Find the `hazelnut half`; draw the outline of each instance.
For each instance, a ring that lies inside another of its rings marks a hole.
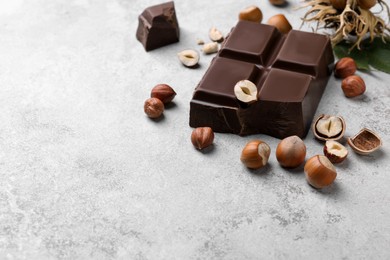
[[[345,57],[343,58],[342,58],[336,63],[334,71],[335,76],[339,78],[345,78],[349,76],[354,75],[357,69],[357,66],[354,60],[355,59],[353,59],[349,57]]]
[[[164,104],[166,104],[172,101],[176,95],[176,93],[173,89],[173,88],[166,84],[157,84],[151,91],[151,97],[160,99]]]
[[[375,151],[381,147],[382,145],[382,141],[378,134],[374,132],[374,131],[367,128],[364,128],[358,132],[354,137],[350,138],[348,138],[348,143],[356,153],[363,155],[367,155]]]
[[[222,42],[224,39],[223,34],[218,30],[214,27],[212,27],[209,31],[209,38],[214,42]]]
[[[249,21],[256,22],[260,23],[262,21],[263,15],[259,7],[253,5],[246,8],[239,13],[239,20],[244,20]]]
[[[234,87],[234,92],[237,99],[245,103],[251,103],[257,100],[257,89],[256,85],[252,82],[248,80],[242,80],[238,82],[237,82],[235,86]]]
[[[344,161],[348,154],[348,152],[347,148],[337,141],[329,140],[325,143],[323,151],[325,156],[333,163],[340,163],[343,161]]]
[[[312,186],[319,189],[328,186],[332,184],[336,178],[337,174],[336,170],[334,166],[326,156],[322,155],[315,155],[308,160],[305,165],[304,168],[305,175],[308,183]]]
[[[209,127],[198,127],[194,129],[191,135],[191,141],[195,148],[201,150],[209,146],[213,143],[214,138],[214,134],[213,130]]]
[[[306,154],[306,147],[303,141],[297,136],[289,136],[291,137],[284,138],[278,145],[276,149],[276,157],[280,165],[284,167],[291,168],[295,168],[302,164],[304,162]]]
[[[364,81],[360,76],[356,75],[352,75],[345,78],[342,82],[342,86],[341,86],[345,96],[350,98],[358,96],[362,94],[366,91],[366,86]]]
[[[148,98],[144,103],[144,111],[148,117],[153,118],[157,118],[161,116],[164,110],[164,105],[162,101],[160,99],[151,97],[153,98]]]
[[[331,140],[337,140],[341,139],[344,135],[345,129],[346,129],[346,125],[344,119],[340,116],[334,116],[321,114],[316,120],[315,119],[312,129],[315,137],[320,140],[324,141]]]
[[[291,30],[292,30],[292,26],[291,25],[287,19],[283,14],[278,14],[273,16],[268,19],[267,24],[274,26],[278,29],[281,33],[286,34]]]
[[[270,154],[271,150],[268,144],[264,142],[261,140],[255,140],[248,142],[244,148],[243,148],[240,159],[243,164],[247,167],[251,169],[258,169],[263,167],[267,164]]]
[[[216,42],[209,42],[211,43],[207,43],[203,45],[202,50],[204,54],[210,54],[218,52],[218,43]]]
[[[179,59],[184,66],[189,67],[193,67],[197,65],[199,61],[199,55],[197,51],[189,49],[190,50],[184,50],[180,52],[177,54]]]

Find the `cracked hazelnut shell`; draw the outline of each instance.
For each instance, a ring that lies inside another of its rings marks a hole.
[[[371,130],[367,128],[364,128],[358,132],[354,137],[350,138],[348,138],[348,143],[355,152],[362,155],[367,155],[375,151],[381,147],[382,145],[382,141],[378,134],[372,130]]]
[[[264,167],[268,162],[271,150],[268,144],[261,140],[255,140],[248,142],[244,148],[243,148],[240,159],[243,164],[248,168],[253,169],[258,169]]]
[[[323,151],[325,156],[333,163],[336,164],[336,163],[340,163],[345,160],[348,154],[348,152],[347,148],[337,141],[329,140],[330,141],[326,141]]]
[[[346,124],[344,119],[340,116],[335,116],[322,114],[316,118],[312,126],[312,130],[315,137],[319,140],[324,141],[333,140],[337,141],[343,137],[346,129]],[[336,127],[338,129],[331,129],[332,127]]]

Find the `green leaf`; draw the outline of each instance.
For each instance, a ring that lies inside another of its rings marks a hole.
[[[345,41],[343,41],[338,44],[333,48],[335,54],[339,59],[345,57],[350,57],[354,59],[357,65],[358,69],[363,70],[369,70],[370,66],[383,72],[390,73],[390,39],[386,39],[384,42],[381,37],[376,37],[371,43],[369,39],[364,40],[361,44],[361,50],[355,48],[351,50],[353,44]]]
[[[370,59],[369,62],[371,66],[377,69],[387,73],[390,73],[390,49],[379,48],[375,48],[370,51],[369,56]]]
[[[369,61],[368,52],[364,50],[359,50],[355,47],[351,52],[350,49],[353,45],[344,41],[335,46],[334,49],[335,55],[340,59],[344,57],[350,57],[354,59],[357,65],[358,69],[365,70],[369,70]]]

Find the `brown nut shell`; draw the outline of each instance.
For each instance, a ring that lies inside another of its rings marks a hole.
[[[267,24],[274,26],[283,34],[287,34],[291,29],[292,31],[292,27],[291,25],[287,19],[283,14],[278,14],[273,16],[268,19]]]
[[[362,155],[367,155],[375,151],[381,147],[382,145],[382,141],[378,134],[374,132],[374,131],[367,128],[364,128],[358,132],[354,137],[350,138],[348,138],[348,143],[355,152]]]
[[[372,7],[376,5],[377,1],[378,0],[358,0],[357,3],[358,1],[358,6],[363,9],[368,10],[372,8]]]
[[[160,99],[164,104],[166,104],[172,101],[176,95],[176,93],[169,85],[165,84],[157,84],[151,91],[151,97]]]
[[[156,98],[148,98],[144,103],[144,111],[148,117],[153,118],[157,118],[161,116],[164,110],[164,105],[162,101],[160,99]]]
[[[341,139],[344,136],[346,128],[346,124],[344,118],[340,116],[335,116],[323,114],[321,114],[315,119],[313,124],[312,125],[312,130],[314,135],[316,139],[323,141],[334,140],[336,141]],[[335,136],[330,136],[322,134],[319,130],[318,132],[318,128],[321,122],[321,120],[331,118],[329,117],[334,117],[340,120],[341,127],[340,131],[337,131],[337,134],[333,135]]]
[[[357,69],[357,66],[354,60],[355,59],[353,59],[349,57],[345,57],[343,58],[342,58],[336,63],[334,71],[334,75],[339,78],[346,78],[346,77],[354,75]]]
[[[363,94],[366,90],[366,86],[364,81],[360,76],[356,75],[351,75],[353,76],[349,76],[344,79],[343,79],[341,87],[345,96],[349,98],[355,97]]]
[[[304,162],[306,155],[306,147],[302,139],[297,136],[291,136],[286,138],[285,138],[281,141],[279,143],[276,149],[276,157],[280,165],[287,168],[295,168],[302,164]]]
[[[310,185],[318,189],[323,188],[332,184],[336,178],[337,174],[336,169],[326,156],[322,155],[315,155],[308,160],[304,166],[304,170],[307,181]]]
[[[263,17],[263,15],[259,7],[253,5],[246,8],[239,13],[239,20],[243,20],[260,23],[262,21]]]
[[[273,5],[278,6],[282,6],[286,4],[286,0],[269,0],[269,2]]]
[[[267,164],[271,151],[271,150],[268,144],[260,140],[254,140],[249,142],[248,142],[244,148],[243,148],[240,159],[243,164],[247,167],[251,169],[258,169],[263,167]]]
[[[209,127],[198,127],[194,129],[191,135],[191,141],[195,148],[201,150],[209,146],[213,143],[214,138],[214,134],[213,130]]]

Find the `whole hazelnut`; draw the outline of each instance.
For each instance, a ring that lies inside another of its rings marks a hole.
[[[323,151],[325,156],[333,163],[340,163],[343,161],[344,161],[348,154],[348,152],[347,148],[338,142],[337,141],[329,140],[327,141],[326,142]]]
[[[144,111],[148,117],[153,118],[157,118],[161,116],[164,110],[164,105],[162,101],[160,99],[156,98],[149,98],[145,101],[144,106]]]
[[[191,135],[191,141],[195,148],[201,150],[209,146],[213,143],[214,138],[214,134],[213,130],[209,127],[198,127],[194,129]]]
[[[269,2],[273,5],[277,6],[281,6],[286,4],[286,0],[269,0]]]
[[[166,104],[172,101],[176,95],[176,93],[169,85],[165,84],[157,84],[151,91],[151,97],[160,99],[164,104]]]
[[[336,9],[339,10],[343,10],[345,8],[347,0],[330,0],[331,5]]]
[[[356,75],[352,75],[345,78],[342,82],[342,86],[341,86],[345,96],[350,98],[358,96],[362,94],[366,91],[366,86],[364,81],[360,76]]]
[[[248,142],[244,148],[243,148],[240,159],[245,166],[251,169],[258,169],[263,167],[267,164],[270,154],[271,150],[268,144],[260,140],[255,140]]]
[[[329,160],[326,156],[322,155],[315,155],[308,160],[305,165],[304,168],[305,175],[308,183],[312,186],[319,189],[328,186],[332,184],[336,178],[337,174],[336,170],[333,164]]]
[[[278,145],[276,149],[276,157],[280,165],[287,168],[295,168],[302,164],[304,162],[306,154],[306,147],[303,141],[297,136],[291,136],[282,140]]]
[[[358,6],[363,9],[368,10],[372,8],[372,7],[376,5],[377,1],[378,0],[358,0],[357,3],[358,1]]]
[[[339,78],[345,78],[349,76],[354,75],[357,69],[357,66],[354,60],[355,59],[353,59],[349,57],[345,57],[343,58],[342,58],[336,63],[334,71],[335,76]]]
[[[253,5],[246,8],[239,13],[239,20],[244,20],[249,21],[256,22],[260,23],[262,21],[263,15],[259,7]]]
[[[268,24],[276,27],[281,33],[286,34],[291,30],[292,30],[292,26],[291,25],[287,19],[283,14],[278,14],[269,18],[269,19],[267,22]]]

